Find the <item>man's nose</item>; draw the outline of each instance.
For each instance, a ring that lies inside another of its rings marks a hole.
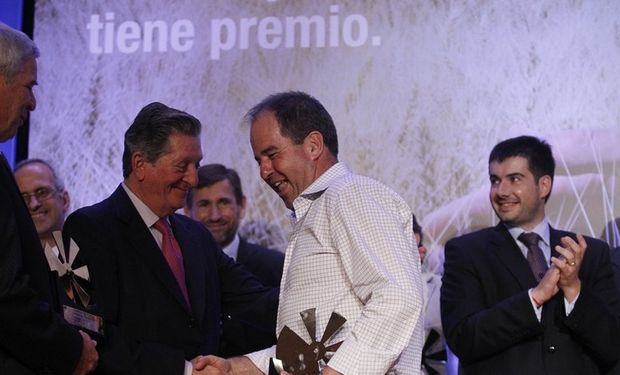
[[[259,169],[260,171],[260,175],[263,180],[267,180],[273,171],[272,164],[270,160],[269,159],[265,159],[265,160],[260,161]]]
[[[216,221],[220,219],[222,215],[220,209],[216,206],[218,205],[212,205],[209,209],[208,213],[208,217],[210,221]]]
[[[31,90],[29,100],[27,104],[27,107],[29,111],[34,111],[36,108],[37,103],[35,95]]]
[[[36,195],[32,194],[27,196],[29,197],[26,199],[26,203],[29,209],[32,211],[36,210],[37,208],[41,206],[41,204],[39,200],[37,199]]]

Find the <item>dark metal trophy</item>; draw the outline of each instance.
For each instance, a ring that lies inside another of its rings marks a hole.
[[[53,237],[59,253],[55,253],[50,246],[46,244],[44,251],[50,270],[58,273],[59,280],[66,294],[66,298],[61,299],[64,319],[69,323],[77,328],[86,332],[92,337],[99,340],[103,339],[104,331],[103,320],[101,316],[93,314],[95,307],[90,304],[90,296],[84,287],[88,285],[90,278],[89,272],[86,265],[73,269],[73,264],[79,251],[77,244],[71,238],[68,252],[66,252],[61,231],[53,231]]]
[[[329,360],[340,346],[342,341],[326,346],[325,345],[342,327],[346,321],[346,319],[333,311],[320,341],[316,341],[316,308],[311,308],[300,313],[303,322],[312,340],[310,344],[307,343],[299,336],[287,326],[284,326],[278,338],[276,348],[276,358],[271,358],[269,370],[269,375],[278,375],[280,372],[285,371],[294,375],[316,375],[326,366]]]

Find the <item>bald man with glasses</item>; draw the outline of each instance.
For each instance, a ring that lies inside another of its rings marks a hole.
[[[68,192],[64,189],[64,185],[53,167],[46,161],[39,159],[30,159],[19,162],[15,168],[14,175],[19,189],[25,202],[34,223],[43,247],[49,246],[54,249],[55,245],[52,234],[52,232],[61,230],[70,204],[70,198]]]

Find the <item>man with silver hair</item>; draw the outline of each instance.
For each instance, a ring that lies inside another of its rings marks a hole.
[[[94,342],[84,333],[74,329],[52,310],[57,305],[41,245],[31,218],[5,157],[0,154],[0,239],[0,323],[0,374],[27,374],[42,373],[65,374],[84,374],[94,370],[97,366],[98,356]],[[0,142],[10,139],[25,122],[30,111],[35,109],[36,101],[32,90],[37,82],[37,67],[36,62],[39,52],[33,41],[24,34],[0,22]]]

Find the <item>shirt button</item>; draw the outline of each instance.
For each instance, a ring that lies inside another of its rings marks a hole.
[[[547,350],[548,352],[552,354],[552,352],[553,354],[556,350],[555,346],[552,345],[548,347]]]

